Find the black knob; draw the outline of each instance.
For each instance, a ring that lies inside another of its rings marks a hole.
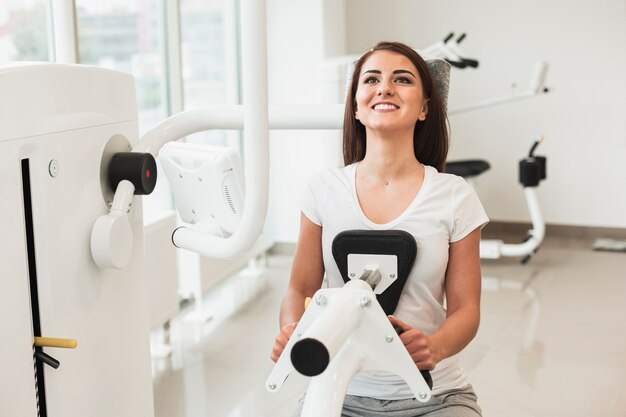
[[[540,181],[546,178],[546,158],[538,156],[539,157],[529,157],[519,161],[519,182],[525,187],[534,187],[538,185]]]
[[[157,174],[156,162],[153,156],[149,153],[125,152],[115,154],[111,160],[108,170],[109,183],[114,191],[121,180],[129,180],[135,187],[134,195],[145,195],[149,194],[153,191],[156,184]]]

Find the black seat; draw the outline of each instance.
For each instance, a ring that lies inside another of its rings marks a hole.
[[[465,160],[461,161],[447,162],[446,165],[446,173],[457,175],[466,178],[473,177],[478,175],[488,170],[490,166],[488,162],[484,160]]]

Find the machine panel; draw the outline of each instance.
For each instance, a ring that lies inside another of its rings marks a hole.
[[[144,274],[143,233],[140,198],[134,197],[130,217],[134,238],[132,259],[125,269],[101,269],[96,266],[90,253],[90,236],[94,221],[108,210],[108,203],[103,197],[100,168],[103,151],[111,136],[121,135],[133,144],[137,139],[136,105],[133,79],[129,75],[90,67],[58,65],[25,66],[23,75],[18,68],[0,69],[0,86],[4,95],[0,108],[7,111],[0,115],[0,223],[4,237],[0,241],[2,261],[2,279],[0,283],[0,309],[3,319],[3,339],[11,342],[1,344],[0,353],[9,367],[0,374],[0,415],[37,416],[37,406],[33,359],[33,328],[40,327],[40,336],[73,339],[79,343],[76,349],[44,347],[43,351],[61,363],[58,369],[43,364],[45,403],[39,415],[54,417],[153,416],[153,408],[149,345],[149,328],[146,278]],[[27,239],[21,164],[27,159],[31,204],[32,236]],[[31,308],[32,264],[35,268],[38,311]],[[39,95],[26,100],[22,93],[36,88]],[[26,250],[27,240],[31,242],[31,251]]]

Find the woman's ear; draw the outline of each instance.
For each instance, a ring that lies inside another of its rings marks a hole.
[[[420,114],[418,118],[420,121],[424,121],[425,120],[428,113],[428,105],[429,99],[426,99],[420,112]]]

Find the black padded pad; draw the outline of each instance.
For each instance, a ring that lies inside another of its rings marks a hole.
[[[488,170],[490,166],[488,162],[484,160],[465,160],[461,161],[447,162],[446,165],[446,173],[457,175],[466,178],[476,176]]]
[[[399,230],[384,230],[380,231],[370,230],[348,230],[338,234],[333,241],[332,246],[333,256],[343,279],[346,284],[350,279],[348,272],[348,254],[396,255],[398,260],[398,278],[381,294],[377,294],[377,299],[387,315],[393,314],[398,304],[400,296],[416,258],[417,246],[416,242],[412,235],[407,232]]]

